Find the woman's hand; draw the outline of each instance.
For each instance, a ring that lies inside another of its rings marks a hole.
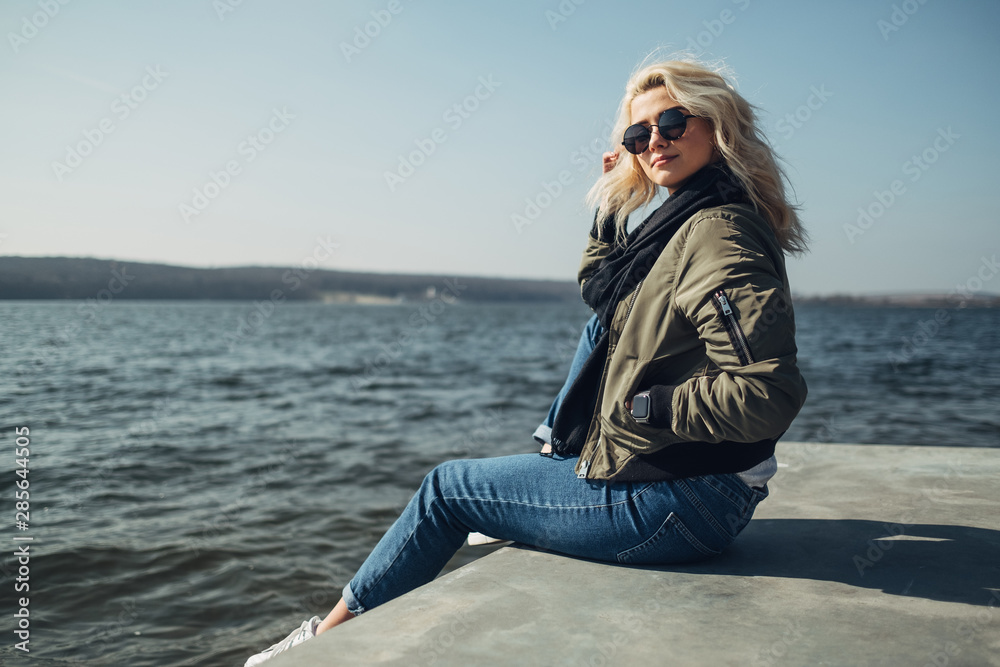
[[[607,173],[613,169],[617,162],[618,156],[619,158],[619,154],[616,150],[615,152],[607,152],[603,154],[603,173]]]

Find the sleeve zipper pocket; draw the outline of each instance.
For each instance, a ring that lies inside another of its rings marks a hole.
[[[723,290],[719,290],[712,295],[712,300],[739,360],[743,366],[754,363],[749,344],[729,301]]]

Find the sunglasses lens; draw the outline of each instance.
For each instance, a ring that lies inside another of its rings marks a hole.
[[[648,147],[651,134],[649,129],[639,124],[628,127],[624,134],[623,144],[630,153],[637,154],[642,154]]]
[[[683,112],[678,109],[669,109],[661,114],[658,123],[658,128],[661,135],[666,139],[675,140],[681,137],[685,133],[687,120],[684,116]]]

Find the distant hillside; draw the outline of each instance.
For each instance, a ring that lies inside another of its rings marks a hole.
[[[99,259],[61,257],[41,258],[0,256],[0,299],[72,299],[107,298],[108,292],[118,299],[255,300],[272,298],[305,301],[384,303],[458,297],[470,301],[580,301],[580,291],[575,281],[562,281],[426,275],[367,273],[283,267],[240,267],[211,269]],[[795,303],[884,307],[1000,307],[1000,295],[976,295],[962,301],[954,295],[911,294],[872,296],[837,295],[818,297],[795,296]]]
[[[448,300],[454,296],[471,301],[567,301],[581,299],[576,282],[423,275],[365,273],[283,267],[241,267],[212,269],[85,258],[53,257],[0,257],[0,299],[78,299],[95,298],[105,289],[117,299],[254,300],[271,298],[278,289],[278,299],[338,302],[370,302],[423,301],[439,295]]]
[[[819,297],[806,297],[796,296],[794,300],[795,304],[816,303],[833,306],[898,307],[937,308],[1000,308],[1000,295],[982,293],[962,295],[956,292],[951,294],[903,294],[855,296],[851,295],[831,295]]]

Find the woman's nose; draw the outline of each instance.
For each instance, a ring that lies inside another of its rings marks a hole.
[[[669,140],[665,138],[661,135],[657,126],[653,125],[650,129],[651,135],[648,150],[653,150],[656,148],[666,147]]]

